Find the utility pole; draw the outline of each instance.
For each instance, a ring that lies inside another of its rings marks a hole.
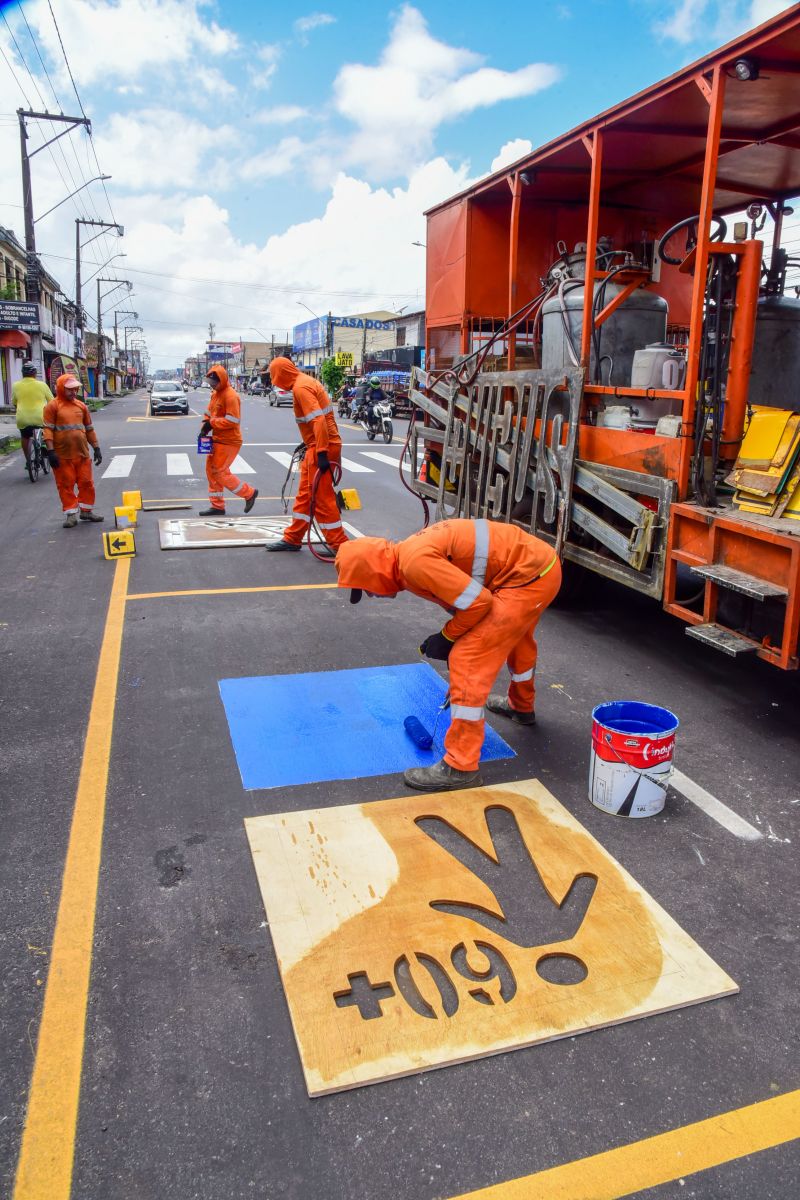
[[[32,157],[81,124],[91,131],[91,121],[84,117],[72,117],[61,114],[41,113],[19,108],[17,112],[19,122],[25,235],[26,263],[26,299],[30,302],[39,304],[41,297],[38,260],[36,254],[30,162]],[[27,147],[28,136],[25,118],[45,121],[65,123],[68,127],[29,154]]]
[[[99,237],[105,228],[116,229],[120,237],[124,236],[124,226],[113,222],[76,218],[76,276],[75,299],[81,330],[85,327],[84,315],[82,307],[81,260],[81,252],[80,229],[81,225],[100,227],[100,232],[94,236]],[[90,238],[88,244],[95,238]]]
[[[97,282],[97,350],[96,373],[96,384],[95,391],[97,399],[102,399],[104,391],[102,374],[103,368],[102,316],[101,307],[101,291],[100,286],[101,282],[113,283],[115,287],[109,290],[113,291],[124,283],[131,291],[133,285],[129,281],[103,277],[98,277]]]

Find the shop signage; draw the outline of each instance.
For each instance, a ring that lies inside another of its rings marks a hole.
[[[0,329],[39,330],[39,317],[37,304],[20,301],[0,301]]]
[[[346,369],[350,369],[353,367],[354,357],[353,352],[348,352],[338,351],[335,356],[336,364]]]
[[[389,331],[394,327],[390,323],[372,319],[365,319],[358,317],[332,317],[331,322],[333,326],[362,329],[366,327],[367,330],[382,330]]]

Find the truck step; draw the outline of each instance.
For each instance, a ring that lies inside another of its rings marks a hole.
[[[788,595],[787,589],[778,585],[749,574],[721,564],[711,564],[691,567],[692,573],[707,579],[721,586],[761,601],[774,598],[786,599]]]
[[[688,625],[685,631],[687,635],[700,641],[730,656],[734,657],[744,653],[756,653],[759,648],[758,644],[730,630],[724,628],[713,623],[708,624]]]

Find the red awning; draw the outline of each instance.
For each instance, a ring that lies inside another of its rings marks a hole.
[[[0,333],[0,348],[25,349],[31,345],[31,339],[27,334],[19,330],[2,330]]]

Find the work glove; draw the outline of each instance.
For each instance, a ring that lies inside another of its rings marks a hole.
[[[320,472],[324,474],[330,470],[330,464],[327,452],[325,451],[317,451],[317,467]]]
[[[211,431],[211,421],[207,419],[203,421],[201,426],[200,433],[201,436],[207,436]]]
[[[427,637],[419,647],[420,654],[428,658],[438,660],[447,661],[454,644],[454,641],[450,639],[442,632],[438,632]]]
[[[60,467],[60,460],[57,454],[53,449],[47,452],[48,461],[51,467],[55,469]]]
[[[102,455],[101,450],[99,446],[95,446],[93,449],[93,458],[95,466],[100,466],[102,462]]]

